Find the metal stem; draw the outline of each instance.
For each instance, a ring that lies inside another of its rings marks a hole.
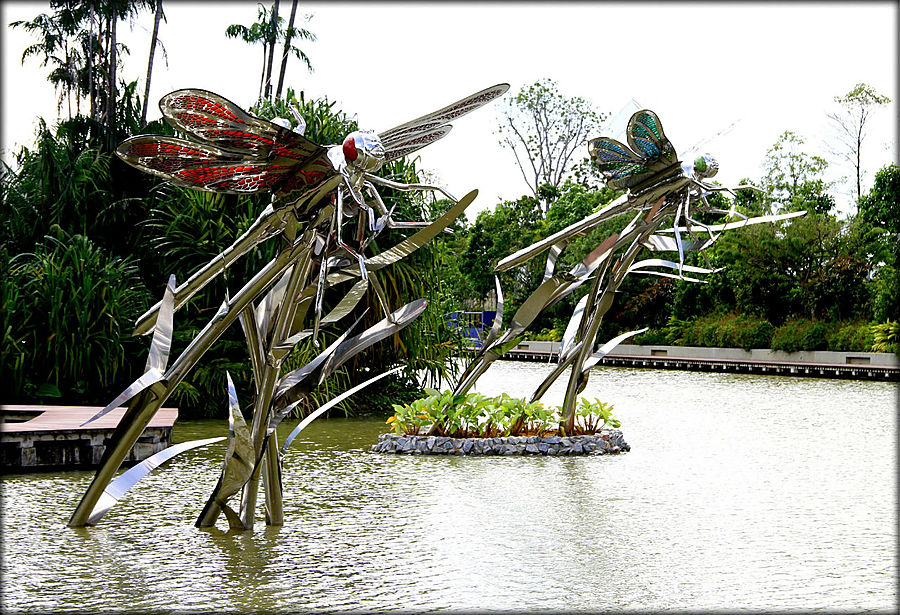
[[[283,359],[287,356],[289,349],[281,348],[281,344],[289,335],[295,309],[297,296],[307,282],[312,264],[311,254],[316,234],[314,230],[303,234],[308,247],[299,256],[288,281],[273,327],[262,372],[250,430],[256,456],[259,456],[263,449],[271,403]],[[253,473],[242,491],[241,519],[246,529],[253,529],[260,471],[260,466]],[[267,486],[267,503],[270,510],[270,517],[283,518],[280,493],[269,498],[270,490],[280,483],[276,480],[269,480]],[[275,449],[275,460],[267,459],[265,468],[270,463],[277,464],[277,449]],[[267,454],[274,450],[270,448]]]
[[[233,300],[224,304],[220,311],[195,338],[168,370],[164,379],[136,397],[120,421],[98,471],[68,523],[69,527],[80,527],[85,525],[100,496],[150,420],[190,370],[208,349],[234,321],[242,310],[282,272],[288,267],[299,251],[309,248],[296,241],[292,247],[283,251],[254,276],[237,294]]]

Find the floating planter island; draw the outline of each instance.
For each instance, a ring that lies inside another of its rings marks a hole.
[[[622,431],[615,429],[601,431],[592,435],[558,436],[525,436],[456,438],[441,436],[383,434],[379,436],[377,443],[370,448],[371,452],[419,455],[423,454],[436,455],[587,455],[598,455],[630,451],[630,446],[624,441]]]
[[[559,408],[547,408],[539,401],[528,402],[502,394],[497,397],[485,397],[476,393],[455,395],[451,392],[425,389],[430,395],[405,405],[393,404],[395,414],[386,420],[395,432],[380,435],[370,452],[404,454],[463,455],[597,455],[631,450],[619,429],[620,423],[611,413],[612,406],[597,400],[580,399],[568,424],[563,423]]]

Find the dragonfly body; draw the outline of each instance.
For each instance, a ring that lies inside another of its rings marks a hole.
[[[477,196],[475,189],[458,201],[438,186],[392,182],[375,174],[386,162],[405,156],[449,133],[449,121],[502,95],[509,87],[501,83],[435,112],[384,132],[354,131],[338,144],[323,146],[312,142],[283,118],[270,122],[254,117],[227,99],[203,90],[180,90],[164,96],[159,105],[169,125],[189,138],[149,135],[135,136],[121,143],[116,153],[124,162],[183,187],[225,194],[271,193],[271,201],[242,236],[176,289],[173,275],[163,300],[139,319],[136,333],[153,333],[151,354],[146,372],[91,421],[124,402],[130,403],[101,466],[70,519],[71,527],[88,524],[103,492],[149,420],[194,366],[235,320],[239,320],[246,337],[256,391],[251,425],[242,430],[245,442],[240,455],[230,448],[222,478],[196,524],[211,526],[220,512],[230,510],[229,526],[253,528],[259,481],[265,477],[267,523],[282,524],[281,463],[272,425],[285,416],[282,411],[317,386],[342,363],[365,348],[397,332],[421,315],[428,301],[420,298],[392,312],[376,276],[367,276],[367,266],[375,270],[402,259],[446,228]],[[233,297],[226,296],[216,315],[194,337],[170,367],[166,368],[173,313],[200,289],[260,243],[280,235],[282,240],[276,257],[260,269]],[[306,366],[282,375],[282,362],[302,339],[316,340],[320,324],[335,323],[355,309],[369,288],[376,294],[386,318],[350,339],[345,335]],[[435,190],[455,201],[445,214],[431,222],[395,222],[378,193],[377,184],[399,190]],[[367,260],[361,255],[374,236],[387,226],[423,226],[421,230]],[[351,289],[322,317],[324,290],[356,277]],[[345,217],[359,217],[353,247],[341,237]],[[242,490],[240,516],[228,507],[224,500]],[[235,463],[242,465],[239,479],[234,478]]]
[[[300,134],[301,129],[290,130],[288,121],[280,117],[271,122],[254,117],[226,98],[205,90],[189,89],[175,91],[160,99],[160,109],[167,123],[192,139],[143,134],[125,140],[115,152],[127,163],[183,187],[219,193],[237,194],[272,193],[272,203],[241,238],[175,290],[176,309],[237,259],[263,241],[291,226],[291,216],[300,226],[316,218],[319,209],[334,200],[333,242],[329,236],[322,239],[331,251],[340,250],[359,266],[359,276],[368,277],[362,252],[378,233],[389,227],[422,227],[428,222],[395,220],[377,192],[376,184],[399,190],[434,190],[457,202],[442,186],[398,183],[374,175],[385,163],[407,155],[445,136],[452,129],[448,122],[497,98],[508,90],[508,84],[498,84],[467,97],[444,108],[381,133],[368,130],[352,131],[340,144],[319,145]],[[143,335],[151,331],[159,308],[158,303],[139,318],[135,332]],[[358,219],[353,247],[344,237],[345,220]],[[334,259],[347,261],[338,254]]]
[[[733,190],[706,182],[718,172],[718,164],[712,156],[702,155],[690,163],[681,162],[666,136],[659,118],[651,110],[639,110],[632,115],[626,129],[627,144],[603,136],[588,142],[589,155],[606,180],[607,187],[624,192],[621,196],[603,208],[557,232],[500,260],[493,271],[500,273],[523,264],[545,251],[549,251],[542,282],[520,306],[505,332],[500,333],[501,307],[491,332],[461,377],[453,393],[465,393],[496,359],[512,347],[540,313],[569,295],[582,284],[591,282],[590,290],[576,307],[562,342],[558,366],[537,388],[531,400],[539,399],[567,368],[572,367],[563,407],[568,420],[566,429],[571,431],[575,399],[586,383],[590,369],[616,344],[640,331],[627,332],[597,349],[595,343],[601,320],[612,305],[614,294],[629,273],[640,273],[697,281],[684,273],[713,273],[712,269],[685,265],[684,252],[704,249],[718,238],[717,232],[746,225],[786,219],[804,213],[798,212],[749,219],[733,210],[725,211],[711,206],[707,199],[708,194]],[[634,216],[621,230],[605,238],[569,271],[556,272],[560,254],[573,239],[582,236],[615,217],[629,212]],[[705,225],[693,218],[692,205],[705,211],[740,217],[740,221]],[[678,262],[655,258],[634,262],[642,249],[678,252]],[[666,220],[673,220],[672,228],[661,228]],[[703,232],[710,234],[705,240],[694,235]],[[682,239],[682,232],[689,234],[692,240]],[[499,278],[494,278],[501,298]]]

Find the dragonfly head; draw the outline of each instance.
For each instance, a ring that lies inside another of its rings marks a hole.
[[[385,150],[378,136],[372,131],[356,131],[349,134],[342,143],[343,156],[349,170],[357,172],[374,172],[381,168],[385,161]]]
[[[693,174],[699,179],[703,179],[712,177],[716,175],[719,168],[718,163],[714,157],[708,154],[705,154],[696,158],[693,163]]]

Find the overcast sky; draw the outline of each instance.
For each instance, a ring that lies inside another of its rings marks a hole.
[[[834,108],[833,99],[862,81],[897,99],[897,2],[714,3],[587,3],[379,3],[301,2],[300,11],[311,18],[303,25],[317,35],[319,41],[303,45],[314,66],[311,74],[295,59],[289,63],[287,83],[310,97],[326,96],[365,127],[379,132],[434,110],[495,83],[510,83],[511,93],[545,76],[557,80],[562,95],[588,98],[599,112],[614,114],[632,99],[658,113],[676,150],[682,152],[737,122],[733,129],[703,146],[720,160],[719,182],[736,184],[742,177],[760,178],[765,152],[788,129],[807,139],[807,151],[832,159],[832,177],[851,174],[826,152],[833,133],[825,113]],[[223,36],[228,24],[255,22],[256,2],[166,2],[160,36],[167,50],[168,63],[158,54],[152,83],[150,120],[160,116],[156,102],[165,93],[185,86],[210,89],[247,108],[258,92],[261,49]],[[511,153],[500,146],[496,128],[501,104],[495,103],[457,120],[448,137],[421,150],[421,166],[434,172],[451,193],[460,196],[475,187],[481,192],[468,214],[529,191]],[[24,31],[7,28],[2,41],[3,85],[3,159],[18,145],[32,143],[36,117],[56,118],[56,96],[37,60],[20,65],[22,50],[33,41]],[[876,170],[896,158],[897,106],[895,102],[875,116],[863,151],[869,186]],[[128,79],[143,79],[153,16],[148,12],[119,34],[132,51],[124,72]],[[3,23],[50,11],[45,2],[2,2]],[[282,0],[281,13],[287,17],[291,2]]]

